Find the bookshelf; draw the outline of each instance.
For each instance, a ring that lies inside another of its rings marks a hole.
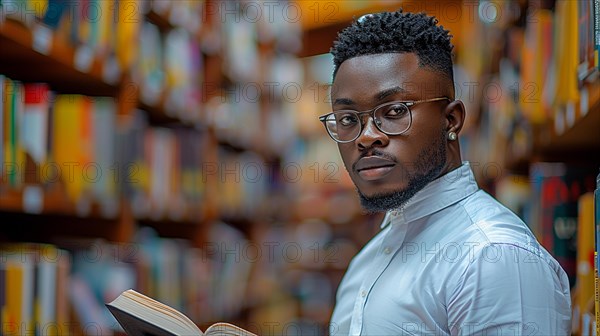
[[[0,71],[8,77],[19,78],[24,81],[31,81],[44,82],[61,91],[74,91],[83,94],[102,96],[115,96],[118,90],[119,69],[111,68],[109,60],[104,60],[91,56],[75,56],[84,54],[59,35],[49,32],[46,27],[37,24],[32,27],[27,27],[24,23],[14,20],[6,19],[0,26],[0,40],[4,48],[2,55],[0,55],[1,63]],[[25,63],[32,65],[26,68],[17,65]]]
[[[0,189],[0,215],[3,227],[0,239],[3,256],[16,245],[20,254],[33,253],[39,244],[51,244],[70,257],[68,272],[73,274],[73,293],[62,287],[58,294],[62,315],[49,321],[41,321],[31,315],[13,315],[17,304],[30,313],[29,299],[33,288],[11,285],[10,290],[24,294],[21,298],[15,296],[9,305],[2,299],[2,308],[10,313],[2,317],[2,334],[22,334],[25,330],[55,328],[63,335],[88,333],[87,326],[95,324],[109,334],[115,326],[100,312],[98,304],[107,297],[93,297],[97,294],[114,295],[113,291],[100,287],[93,277],[102,278],[103,272],[121,274],[116,286],[136,285],[158,294],[156,285],[148,287],[143,283],[155,281],[151,273],[123,271],[123,266],[153,268],[152,263],[141,262],[139,228],[150,228],[165,239],[181,240],[184,252],[170,252],[171,261],[198,253],[194,246],[202,246],[211,222],[218,217],[214,199],[209,199],[211,183],[204,183],[200,170],[203,160],[216,162],[214,131],[201,122],[199,85],[204,80],[201,67],[204,57],[199,46],[198,26],[190,24],[189,15],[180,15],[182,10],[201,10],[201,1],[163,6],[164,2],[113,1],[103,14],[116,20],[83,20],[79,17],[65,16],[54,26],[43,24],[48,13],[24,14],[25,6],[43,4],[3,1],[0,21],[0,74],[2,78],[2,105],[0,141],[2,158]],[[190,76],[181,79],[181,69],[172,60],[157,100],[147,99],[144,73],[131,60],[139,44],[135,25],[142,22],[157,25],[161,40],[177,30],[180,45],[184,35],[188,42],[189,56],[186,60]],[[65,148],[84,140],[97,145],[89,162],[99,164],[104,159],[119,164],[118,154],[124,165],[102,166],[103,172],[111,174],[103,194],[96,194],[97,180],[82,184],[74,195],[72,182],[62,176],[47,178],[48,166],[63,174],[61,162],[56,161],[55,141],[70,141]],[[21,129],[10,125],[24,122],[20,113],[27,113],[28,101],[20,99],[34,83],[45,83],[52,94],[43,97],[46,108],[41,128],[48,133],[44,147],[45,160],[36,160],[20,138]],[[108,143],[95,139],[74,137],[60,140],[55,123],[61,112],[57,106],[62,98],[78,103],[110,100],[109,122],[100,123],[96,111],[76,110],[65,112],[97,118],[84,125],[113,141]],[[1,278],[18,276],[31,280],[35,288],[47,280],[31,278],[27,270],[41,268],[40,260],[21,264],[16,257],[14,265],[2,263]],[[168,161],[133,161],[143,158],[144,144],[179,154],[171,157],[177,166],[168,166]],[[136,152],[120,153],[115,149],[136,139],[136,126],[142,142],[135,157],[126,157]],[[92,37],[73,39],[73,31],[99,33],[104,29],[110,31],[102,45]],[[125,19],[115,17],[115,7],[125,14],[127,7],[136,10],[128,14],[146,13],[128,25]],[[150,165],[172,172],[164,175],[166,183],[152,174]],[[178,200],[174,207],[161,207],[160,200]],[[140,209],[139,203],[156,202],[152,209]],[[10,96],[12,106],[17,106],[12,116],[6,110]],[[155,186],[168,189],[167,197],[154,190]],[[129,36],[131,40],[115,41],[110,36]],[[173,99],[182,96],[188,105],[181,106]],[[60,279],[52,279],[63,286],[67,284],[62,274]],[[111,2],[89,2],[101,7]],[[161,295],[163,300],[171,300],[174,295]],[[85,320],[92,311],[96,320]],[[133,30],[123,35],[124,25]],[[55,309],[44,306],[44,311],[51,313]],[[14,161],[8,151],[13,151],[18,162]],[[96,250],[97,260],[88,259]],[[81,298],[71,296],[76,289]],[[110,255],[108,262],[97,262]],[[102,146],[112,147],[108,154]],[[77,6],[80,1],[67,4]],[[78,15],[75,10],[68,15]],[[175,281],[171,286],[181,285]]]
[[[114,235],[109,232],[104,238],[123,242],[130,240],[135,219],[145,219],[143,214],[134,216],[127,210],[132,206],[128,200],[115,198],[110,210],[102,209],[97,200],[89,197],[73,199],[68,197],[64,183],[40,183],[45,173],[55,168],[61,169],[60,165],[51,162],[46,167],[32,162],[31,157],[26,156],[22,168],[25,173],[17,179],[22,180],[16,188],[2,186],[0,194],[0,209],[7,212],[32,214],[31,220],[47,221],[46,215],[62,215],[66,220],[77,217],[93,220],[112,221],[118,226],[117,231],[130,233]],[[13,79],[18,78],[24,81],[44,82],[59,92],[70,92],[78,94],[91,94],[112,97],[118,101],[116,114],[128,117],[135,106],[148,109],[148,120],[153,125],[179,125],[183,128],[193,130],[186,122],[168,115],[159,105],[153,106],[141,103],[136,104],[138,97],[137,86],[132,82],[125,81],[114,85],[107,84],[94,69],[101,66],[92,68],[89,72],[82,72],[67,63],[68,56],[60,56],[72,54],[66,45],[64,51],[59,51],[59,44],[55,44],[53,51],[50,55],[41,55],[31,49],[23,48],[22,54],[14,49],[8,54],[3,53],[2,57],[7,57],[8,61],[1,64],[11,69],[3,73],[10,73]],[[10,29],[26,32],[25,28],[19,23],[8,20],[2,26],[3,40],[8,46],[17,40]],[[193,211],[188,209],[181,219],[172,223],[185,222],[198,225],[205,216],[201,206]],[[198,148],[200,152],[204,142],[199,134]],[[23,69],[29,69],[30,75],[19,73]],[[8,170],[3,169],[3,180],[7,178]],[[161,218],[151,220],[147,222],[158,222]],[[39,69],[53,69],[49,71],[36,71]],[[23,64],[34,65],[28,68]],[[122,172],[125,176],[129,172]]]

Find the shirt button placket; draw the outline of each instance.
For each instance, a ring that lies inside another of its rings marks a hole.
[[[362,328],[363,316],[363,312],[366,300],[368,293],[365,287],[361,287],[355,302],[355,304],[352,321],[350,331],[350,335],[356,335],[356,336],[360,335]]]

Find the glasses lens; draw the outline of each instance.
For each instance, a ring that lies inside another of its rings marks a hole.
[[[386,105],[379,107],[374,113],[374,117],[381,131],[388,134],[399,134],[404,132],[411,126],[411,114],[408,106],[402,103],[393,103],[395,104]]]
[[[325,125],[329,133],[335,140],[342,141],[351,141],[357,136],[360,131],[360,121],[358,116],[356,112],[352,111],[339,111],[329,115],[325,121]]]

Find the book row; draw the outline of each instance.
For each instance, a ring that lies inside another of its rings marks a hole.
[[[67,251],[59,249],[55,245],[43,244],[24,244],[2,245],[0,249],[1,256],[0,263],[0,310],[1,334],[6,335],[69,335],[69,331],[72,327],[70,316],[70,306],[68,292],[70,270],[72,261],[71,256]]]
[[[133,201],[153,209],[159,216],[171,211],[173,216],[179,217],[189,204],[198,204],[203,197],[205,180],[202,176],[204,133],[188,128],[163,128],[150,126],[147,115],[144,111],[138,110],[132,115],[118,115],[116,102],[113,98],[54,93],[48,85],[43,83],[23,83],[0,75],[0,154],[2,158],[0,188],[18,190],[27,185],[36,185],[46,189],[59,186],[66,192],[65,201],[77,202],[83,199],[97,201],[113,214],[121,196],[131,197]]]
[[[26,25],[32,36],[31,49],[51,57],[62,57],[66,49],[74,49],[74,54],[71,67],[85,73],[91,71],[95,63],[103,64],[102,80],[117,85],[122,74],[130,74],[134,81],[130,85],[132,89],[139,90],[141,100],[148,105],[164,107],[166,112],[183,120],[197,120],[200,104],[200,91],[198,78],[202,77],[202,57],[197,37],[186,27],[193,26],[196,32],[201,22],[197,20],[193,25],[188,23],[194,15],[199,15],[203,3],[199,1],[163,2],[154,2],[164,4],[151,6],[150,2],[132,1],[68,1],[56,0],[34,1],[16,0],[14,1],[3,1],[0,13],[6,19]],[[155,8],[163,12],[176,13],[186,13],[173,20],[176,24],[169,30],[161,33],[158,26],[148,21],[148,13]],[[18,37],[8,36],[9,40]]]

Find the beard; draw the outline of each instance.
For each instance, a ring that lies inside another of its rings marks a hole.
[[[424,149],[419,154],[414,165],[414,173],[407,172],[405,175],[408,181],[406,188],[386,193],[376,194],[372,196],[366,196],[357,189],[361,205],[367,213],[371,213],[384,212],[402,207],[419,191],[438,177],[446,164],[446,158],[447,150],[445,142],[445,132],[434,141],[433,145]]]

